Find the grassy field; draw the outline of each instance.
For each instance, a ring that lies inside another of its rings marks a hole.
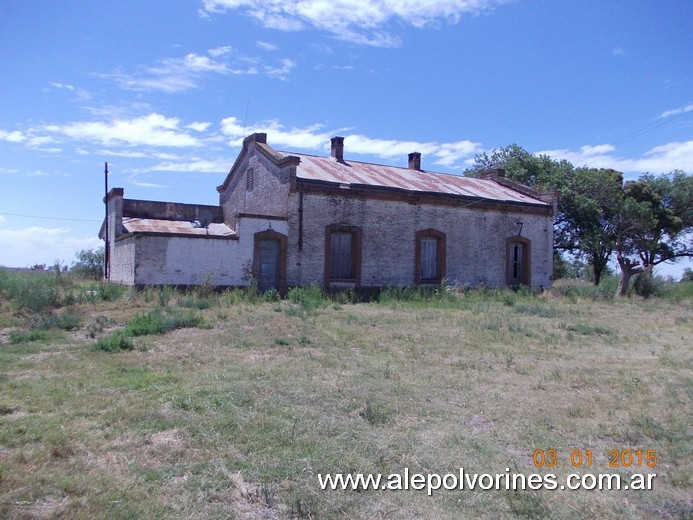
[[[560,287],[540,296],[504,291],[439,292],[430,295],[390,290],[378,302],[357,304],[325,300],[316,289],[294,291],[286,301],[264,301],[241,291],[182,295],[166,288],[136,292],[90,286],[73,287],[69,303],[58,298],[52,309],[28,312],[6,284],[0,300],[0,518],[599,518],[692,519],[693,425],[693,302],[687,289],[669,298],[614,300],[587,297],[589,288]],[[318,485],[318,473],[404,473],[406,467],[410,473],[491,473],[555,473],[560,480],[570,473],[657,473],[652,491],[438,490],[429,497],[425,491],[321,491]],[[612,450],[656,450],[657,466],[606,467]],[[557,467],[536,467],[532,457],[536,450],[557,450]],[[570,468],[572,450],[593,453],[593,467]]]

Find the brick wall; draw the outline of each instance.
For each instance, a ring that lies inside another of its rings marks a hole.
[[[325,227],[333,223],[362,227],[362,251],[361,286],[403,285],[410,286],[415,283],[415,231],[433,228],[446,234],[446,280],[455,284],[502,286],[506,284],[506,239],[517,234],[519,229],[517,222],[523,221],[522,236],[531,240],[532,251],[531,270],[531,284],[549,286],[552,272],[552,221],[550,217],[499,211],[426,205],[416,205],[405,202],[382,201],[330,195],[305,194],[303,198],[303,250],[298,251],[298,214],[299,194],[293,193],[290,198],[289,241],[287,274],[289,285],[322,284],[324,280]]]
[[[235,170],[234,174],[225,190],[220,193],[220,203],[224,211],[224,222],[235,230],[237,222],[236,215],[240,213],[286,217],[288,212],[288,198],[291,167],[281,168],[276,168],[267,157],[251,146],[247,153]],[[251,176],[252,180],[247,179]]]

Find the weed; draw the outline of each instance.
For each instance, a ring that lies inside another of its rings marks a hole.
[[[552,318],[557,315],[556,310],[552,307],[546,304],[536,303],[519,303],[514,306],[513,310],[519,313],[537,316],[547,318]]]
[[[264,302],[276,302],[280,301],[280,295],[278,291],[274,288],[271,288],[268,290],[262,295],[261,300]]]
[[[570,324],[561,323],[560,328],[564,329],[570,332],[573,332],[584,335],[613,335],[614,331],[609,328],[597,325],[593,326],[586,324],[582,323]]]
[[[310,520],[318,517],[316,504],[315,500],[302,498],[297,495],[290,503],[290,518],[302,519]]]
[[[16,344],[37,341],[43,341],[48,339],[48,333],[43,330],[30,330],[28,331],[11,331],[9,335],[9,342],[12,344]]]
[[[322,288],[317,285],[312,285],[307,287],[297,287],[290,289],[287,295],[287,300],[300,306],[305,312],[312,312],[322,307],[326,306],[329,302]]]
[[[191,312],[187,313],[183,313],[172,311],[164,313],[160,309],[156,309],[150,313],[137,315],[127,323],[125,331],[129,336],[159,335],[178,328],[199,328],[204,326],[204,320],[202,316]]]
[[[212,271],[206,271],[203,276],[202,284],[196,288],[196,293],[200,299],[206,299],[210,297],[214,292],[214,281],[215,273]]]
[[[133,350],[134,346],[133,339],[123,331],[119,331],[99,339],[93,344],[93,349],[108,352],[118,352],[124,350]]]
[[[59,313],[50,312],[46,313],[40,313],[33,316],[29,319],[30,325],[32,328],[55,329],[59,329],[68,331],[77,330],[81,326],[82,318],[81,316],[69,310]]]
[[[87,289],[88,300],[93,296],[95,300],[106,301],[115,301],[122,297],[129,289],[125,286],[109,282],[100,282],[88,286]]]
[[[174,288],[168,285],[164,285],[158,287],[156,292],[158,300],[158,304],[160,307],[164,307],[168,306],[173,298],[177,294]]]
[[[194,308],[199,310],[203,310],[211,308],[214,302],[211,298],[207,297],[203,297],[196,293],[191,293],[193,294],[188,294],[180,299],[178,303],[179,306],[189,308]]]
[[[541,496],[537,492],[514,491],[505,492],[505,497],[513,514],[520,517],[539,519],[550,518],[551,516]]]
[[[373,425],[381,425],[388,421],[388,413],[386,409],[378,403],[370,399],[367,399],[363,410],[359,412],[359,415]]]
[[[96,336],[102,333],[107,325],[111,322],[106,316],[92,316],[89,320],[86,326],[87,334],[89,338],[96,338]]]
[[[172,330],[180,328],[200,328],[205,326],[203,316],[192,313],[183,313],[171,311],[165,313],[158,308],[146,314],[138,314],[126,324],[125,329],[118,331],[98,340],[94,345],[94,349],[110,352],[122,350],[131,350],[135,347],[131,337],[149,335],[160,335]]]

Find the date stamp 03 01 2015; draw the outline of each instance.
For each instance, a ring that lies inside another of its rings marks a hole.
[[[560,467],[570,467],[574,468],[585,467],[590,468],[594,467],[593,451],[589,449],[582,450],[575,449],[563,455],[559,455],[559,451],[555,449],[536,449],[532,456],[532,461],[535,467],[545,467],[549,468]],[[656,450],[652,449],[648,450],[636,449],[637,450],[625,449],[612,449],[608,451],[608,462],[607,467],[611,468],[646,467],[655,467],[657,464]]]

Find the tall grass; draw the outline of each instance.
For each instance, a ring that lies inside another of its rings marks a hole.
[[[44,312],[75,304],[99,301],[112,301],[121,297],[127,289],[120,285],[103,282],[87,284],[81,283],[69,274],[41,273],[28,272],[24,273],[16,273],[0,268],[0,292],[4,293],[16,310],[25,310],[33,312]]]
[[[160,308],[156,308],[148,313],[136,315],[126,324],[125,328],[98,339],[93,345],[93,349],[111,352],[116,352],[122,350],[132,350],[134,346],[132,339],[134,337],[150,335],[161,335],[173,330],[183,328],[202,328],[206,326],[203,316],[193,311],[183,312],[176,310],[163,310]]]

